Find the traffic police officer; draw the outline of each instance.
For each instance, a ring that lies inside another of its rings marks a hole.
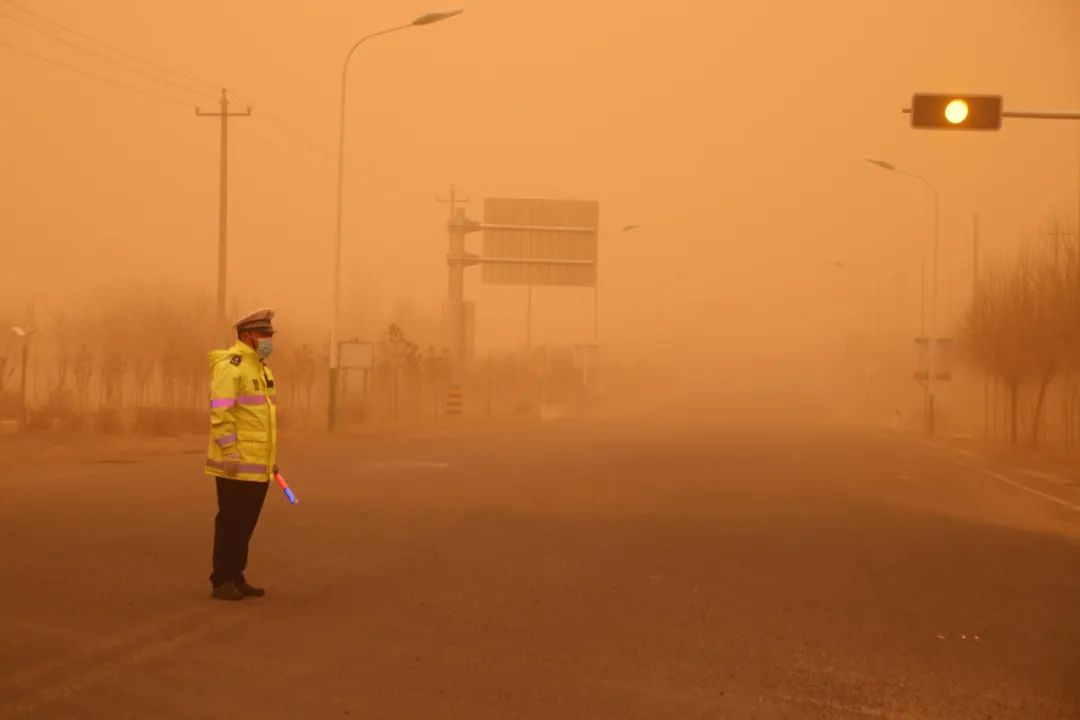
[[[242,318],[235,323],[238,340],[230,349],[211,351],[210,439],[205,473],[215,477],[218,504],[213,547],[212,597],[223,601],[265,596],[265,591],[248,583],[245,577],[249,543],[261,511],[269,483],[276,469],[276,392],[273,374],[265,362],[273,350],[273,310],[261,309]]]

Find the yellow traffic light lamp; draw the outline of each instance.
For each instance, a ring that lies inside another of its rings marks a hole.
[[[945,117],[951,124],[958,125],[964,123],[968,118],[970,113],[970,109],[966,101],[962,99],[956,99],[949,102],[945,109]]]
[[[923,129],[977,130],[1000,130],[1004,118],[1040,119],[1045,120],[1080,120],[1080,111],[1051,110],[1047,111],[1033,110],[1005,110],[1002,97],[996,95],[936,94],[918,93],[913,96],[912,106],[903,109],[903,113],[911,115],[912,128]]]
[[[979,130],[995,131],[1001,129],[1003,114],[1003,101],[1001,96],[986,95],[940,94],[917,94],[913,96],[911,109],[912,127],[924,129]]]

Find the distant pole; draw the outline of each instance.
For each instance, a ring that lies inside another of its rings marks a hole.
[[[937,190],[929,181],[925,181],[932,191],[933,195],[934,235],[933,236],[933,280],[931,314],[931,332],[936,336],[932,339],[929,357],[928,392],[929,398],[929,420],[928,435],[933,438],[935,432],[935,417],[936,413],[934,387],[934,360],[935,356],[934,351],[937,343],[938,325],[938,314],[940,227],[939,198]]]
[[[489,418],[492,414],[492,351],[489,347],[487,355],[487,414]]]
[[[933,200],[933,242],[930,332],[933,337],[926,334],[925,303],[925,261],[923,267],[923,291],[922,334],[927,343],[927,380],[925,388],[927,400],[927,430],[929,437],[934,435],[934,350],[936,345],[938,324],[938,309],[940,229],[939,194],[935,185],[925,177],[901,170],[891,163],[877,158],[865,157],[865,161],[874,166],[912,178],[921,182],[931,191]]]
[[[1074,292],[1080,293],[1080,153],[1078,153],[1077,178],[1077,222],[1075,229],[1076,250],[1074,260],[1076,276]],[[1068,419],[1066,434],[1066,448],[1070,449],[1072,445],[1075,423],[1075,414],[1076,406],[1072,401],[1075,394],[1072,377],[1074,373],[1070,370],[1069,375],[1070,379],[1068,384],[1069,388],[1066,399],[1068,410]]]
[[[23,337],[23,342],[21,352],[20,402],[22,414],[22,425],[24,429],[28,427],[29,423],[28,389],[29,342],[27,337]]]
[[[224,328],[226,323],[226,311],[227,241],[228,194],[228,118],[233,117],[246,117],[252,115],[250,106],[245,112],[230,113],[226,89],[222,89],[219,112],[206,112],[196,109],[196,115],[200,117],[220,117],[220,162],[219,217],[218,273],[217,292],[217,321],[219,329]]]
[[[921,263],[921,292],[920,329],[920,334],[926,344],[927,360],[927,382],[923,385],[924,397],[923,409],[924,431],[929,431],[929,378],[932,371],[930,360],[930,353],[932,353],[932,340],[927,336],[926,319],[926,303],[927,299],[926,276],[926,262],[924,257]]]
[[[464,286],[466,218],[464,208],[457,208],[453,218],[448,223],[449,238],[448,257],[448,316],[450,327],[450,349],[454,364],[454,376],[459,379],[467,361],[466,332],[466,323],[464,299]]]
[[[449,197],[447,199],[441,198],[436,198],[436,202],[450,205],[449,219],[453,220],[456,215],[456,208],[459,203],[463,205],[470,202],[470,198],[458,198],[456,194],[456,186],[452,185],[450,191]]]
[[[1060,220],[1055,217],[1053,224],[1054,250],[1054,262],[1055,272],[1060,266],[1061,244],[1061,227]]]
[[[979,264],[980,242],[980,224],[979,214],[975,213],[973,219],[973,299],[978,299]]]
[[[530,262],[527,266],[527,297],[526,320],[526,347],[527,351],[531,352],[533,344],[533,264]],[[533,235],[530,231],[528,234],[528,257],[531,261],[533,257]]]
[[[593,344],[599,346],[599,235],[597,241],[596,256],[594,260],[594,282],[593,305]],[[586,369],[587,367],[587,359],[586,361]]]
[[[531,280],[527,287],[526,331],[526,349],[531,351],[532,347],[532,320],[533,312],[532,308],[533,302],[533,288]],[[529,273],[531,277],[531,265]]]
[[[449,204],[450,212],[448,223],[448,301],[447,312],[448,332],[454,375],[458,378],[468,358],[466,319],[464,301],[465,233],[466,216],[464,207],[458,207],[470,201],[468,198],[462,199],[457,197],[455,185],[451,187],[448,199],[436,198],[437,202]]]
[[[926,336],[926,263],[924,258],[921,264],[921,283],[920,290],[921,294],[920,317],[920,335],[925,338]]]
[[[975,213],[973,219],[973,291],[972,307],[977,317],[981,307],[981,294],[979,284],[980,246],[980,219],[979,214]],[[988,439],[990,435],[990,375],[989,370],[984,370],[983,413],[983,436]]]

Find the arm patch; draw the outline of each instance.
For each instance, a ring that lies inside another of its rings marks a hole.
[[[230,360],[230,363],[234,366],[239,366],[242,361],[242,357],[238,355],[233,355]]]

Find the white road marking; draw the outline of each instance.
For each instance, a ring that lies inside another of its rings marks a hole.
[[[946,459],[953,463],[966,468],[977,471],[1018,489],[1073,511],[1080,512],[1080,505],[1068,501],[1050,494],[1028,486],[1001,473],[962,461],[946,455]]]
[[[944,458],[950,462],[968,469],[977,471],[1022,491],[1033,495],[1075,512],[1080,512],[1080,505],[1068,501],[1024,484],[998,472],[967,462],[957,459],[954,455],[960,455],[976,460],[980,457],[970,450],[959,448],[951,448],[938,444],[926,439],[918,439],[919,443],[933,450],[944,451]],[[875,429],[870,432],[883,439],[896,439],[894,435]]]

